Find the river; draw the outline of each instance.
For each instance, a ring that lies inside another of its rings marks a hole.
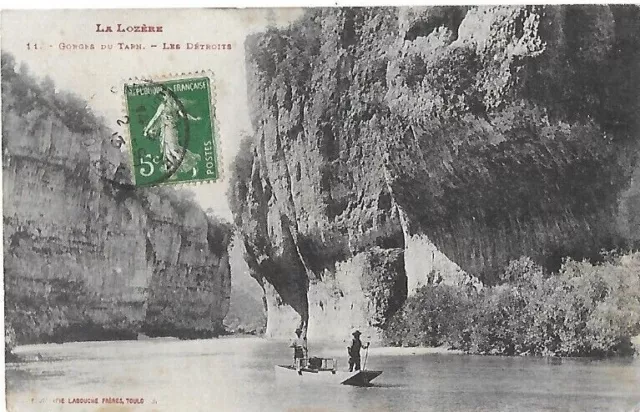
[[[374,381],[375,386],[367,388],[340,386],[287,386],[275,380],[273,364],[290,362],[290,353],[285,343],[255,338],[224,338],[220,339],[185,341],[170,339],[155,339],[134,341],[88,342],[21,346],[15,351],[25,361],[7,364],[6,373],[9,411],[298,411],[302,412],[361,411],[623,411],[640,410],[640,359],[622,359],[600,360],[473,356],[447,353],[431,353],[415,349],[373,348],[368,357],[366,368],[384,370],[383,374]],[[345,349],[335,346],[309,348],[316,355],[337,356],[343,368],[346,362]],[[98,399],[98,404],[71,403],[77,398]],[[102,403],[104,397],[125,403]]]

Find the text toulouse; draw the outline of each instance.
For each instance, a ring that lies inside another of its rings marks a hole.
[[[52,401],[55,403],[70,404],[96,404],[100,403],[105,404],[144,404],[144,398],[132,398],[110,397],[103,398],[91,397],[77,397],[73,398],[56,398]]]

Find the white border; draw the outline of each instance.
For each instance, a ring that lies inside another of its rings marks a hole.
[[[272,0],[265,2],[254,0],[167,0],[117,0],[101,1],[57,0],[54,6],[49,0],[0,0],[0,9],[81,9],[92,8],[96,9],[139,8],[238,8],[309,7],[337,7],[352,6],[356,7],[389,6],[417,6],[422,5],[426,6],[447,5],[492,5],[515,4],[540,5],[547,4],[601,4],[605,3],[626,4],[639,4],[638,0],[625,0],[600,2],[592,0],[555,1],[495,0],[486,1],[470,0],[352,0]]]

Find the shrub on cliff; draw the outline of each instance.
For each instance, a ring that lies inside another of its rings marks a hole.
[[[45,78],[42,82],[38,82],[29,72],[28,68],[24,63],[20,65],[17,73],[15,69],[16,63],[14,55],[2,51],[1,58],[2,92],[3,103],[2,110],[13,111],[20,116],[28,115],[33,116],[47,114],[58,116],[69,130],[80,133],[88,133],[101,128],[101,121],[92,111],[84,100],[73,93],[55,90],[55,86],[50,78]]]
[[[559,273],[548,276],[527,258],[512,262],[501,277],[505,283],[484,289],[478,293],[451,286],[425,286],[408,299],[404,307],[392,320],[386,332],[388,341],[393,344],[406,345],[434,345],[447,344],[471,353],[508,355],[597,356],[622,355],[633,352],[630,338],[640,332],[640,252],[607,259],[599,265],[569,259],[564,262]]]

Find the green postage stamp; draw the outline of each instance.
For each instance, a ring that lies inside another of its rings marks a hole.
[[[219,178],[218,133],[215,112],[213,86],[213,78],[204,74],[181,78],[169,78],[158,81],[139,80],[125,84],[124,88],[127,114],[129,118],[130,145],[133,167],[133,176],[136,186],[142,186],[209,181],[214,181]]]

